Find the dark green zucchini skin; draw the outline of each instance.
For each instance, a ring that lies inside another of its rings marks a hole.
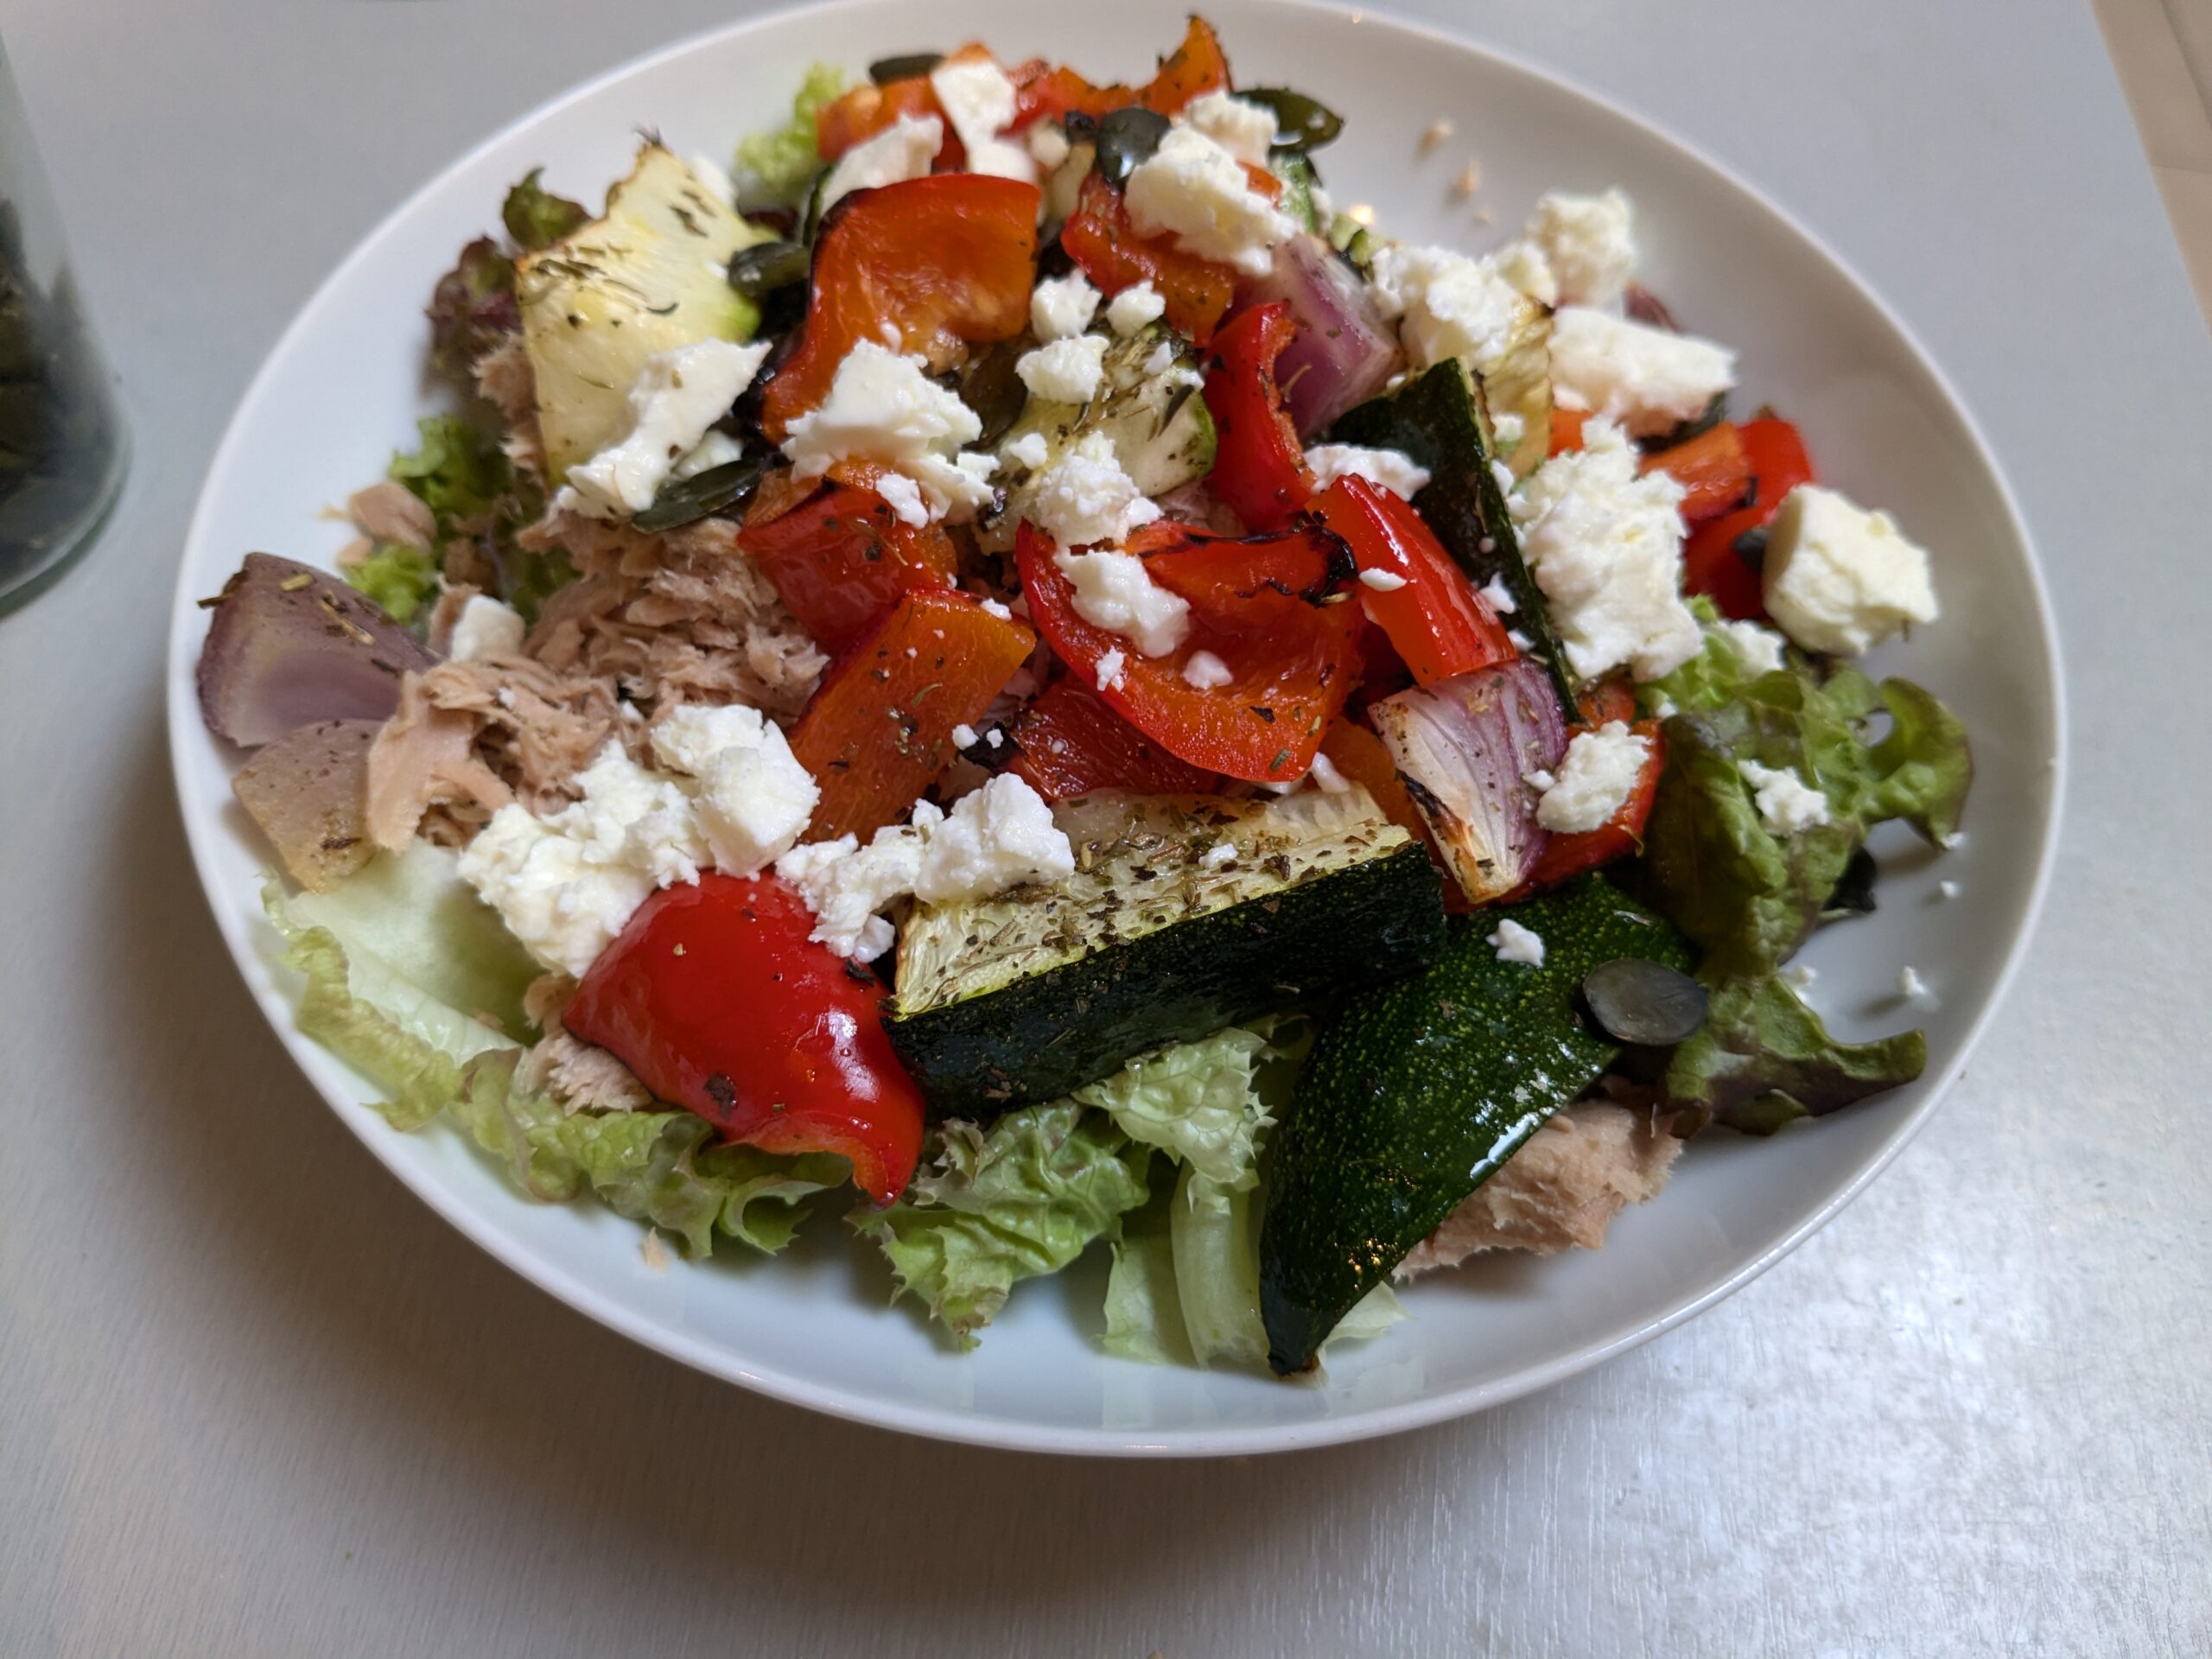
[[[1488,910],[1452,920],[1442,957],[1421,976],[1370,990],[1344,1005],[1323,1033],[1297,1083],[1294,1109],[1274,1145],[1261,1242],[1260,1298],[1272,1370],[1285,1376],[1306,1369],[1337,1322],[1561,1106],[1579,1096],[1611,1062],[1619,1046],[1586,1022],[1577,1007],[1581,980],[1601,962],[1638,957],[1688,969],[1693,950],[1672,926],[1594,875],[1503,911]],[[1546,946],[1542,967],[1501,962],[1485,938],[1504,913],[1538,933]]]
[[[1364,403],[1342,415],[1329,435],[1335,442],[1401,450],[1431,474],[1431,481],[1414,497],[1414,505],[1470,580],[1480,586],[1497,578],[1516,603],[1510,621],[1532,644],[1526,653],[1544,662],[1567,709],[1576,708],[1575,687],[1548,616],[1543,597],[1522,555],[1492,465],[1497,455],[1481,401],[1465,365],[1452,359],[1433,365],[1397,391]]]
[[[1132,1057],[1164,1044],[1196,1039],[1247,1019],[1415,973],[1436,958],[1445,936],[1440,884],[1423,846],[1415,844],[1129,940],[1109,943],[1084,957],[983,995],[906,1017],[887,1010],[884,1027],[894,1048],[938,1116],[987,1117],[1020,1105],[1050,1100],[1116,1072]]]

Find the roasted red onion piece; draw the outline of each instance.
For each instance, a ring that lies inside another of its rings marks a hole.
[[[1555,769],[1568,744],[1567,724],[1548,674],[1542,665],[1523,658],[1413,689],[1370,705],[1368,713],[1454,876],[1471,900],[1479,904],[1499,899],[1521,885],[1539,859],[1549,836],[1536,823],[1537,791],[1526,780],[1529,773]]]
[[[1276,361],[1275,371],[1291,417],[1302,440],[1325,430],[1343,412],[1377,394],[1404,363],[1397,341],[1356,273],[1319,237],[1300,234],[1277,246],[1271,271],[1239,294],[1239,306],[1279,300],[1289,301],[1300,334]]]
[[[363,596],[327,573],[267,554],[251,553],[218,599],[198,665],[197,683],[204,719],[212,732],[243,747],[255,747],[314,721],[352,719],[384,720],[395,710],[403,673],[429,667],[440,659]]]

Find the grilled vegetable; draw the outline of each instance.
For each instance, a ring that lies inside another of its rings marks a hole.
[[[1299,325],[1296,336],[1274,362],[1287,410],[1301,437],[1313,437],[1355,407],[1376,396],[1406,362],[1394,331],[1383,321],[1359,275],[1317,235],[1291,237],[1276,248],[1270,272],[1239,292],[1244,303],[1287,300]],[[1310,211],[1310,167],[1295,156],[1275,162],[1287,181],[1283,209],[1298,217],[1301,200]]]
[[[1497,578],[1514,600],[1513,624],[1531,643],[1525,654],[1545,663],[1564,706],[1573,707],[1575,689],[1551,629],[1541,594],[1520,550],[1494,465],[1497,455],[1487,406],[1465,365],[1456,359],[1435,365],[1395,394],[1362,404],[1340,418],[1331,435],[1338,442],[1402,450],[1431,474],[1431,482],[1414,497],[1414,505],[1452,556],[1478,588]],[[1548,443],[1548,415],[1529,429]]]
[[[757,326],[758,308],[724,278],[734,253],[768,237],[742,219],[677,157],[657,143],[646,144],[629,176],[611,189],[605,215],[518,262],[517,278],[525,346],[535,378],[539,419],[550,466],[556,479],[629,429],[629,389],[648,357],[708,338],[744,340]]]
[[[1675,930],[1595,876],[1516,907],[1511,915],[1544,940],[1542,965],[1502,961],[1486,939],[1495,918],[1482,915],[1453,921],[1442,958],[1419,977],[1366,992],[1346,1003],[1321,1036],[1297,1084],[1295,1108],[1276,1141],[1261,1245],[1261,1301],[1273,1370],[1285,1375],[1306,1369],[1335,1324],[1560,1107],[1579,1096],[1611,1062],[1618,1046],[1586,1024],[1576,1006],[1583,981],[1599,963],[1630,957],[1686,969],[1692,952]]]
[[[1162,325],[1155,324],[1106,348],[1100,391],[1089,402],[1079,405],[1030,397],[1007,434],[1008,443],[1036,433],[1046,441],[1048,467],[1087,432],[1101,432],[1113,443],[1117,461],[1141,492],[1154,497],[1206,474],[1215,462],[1216,426],[1198,391],[1198,357],[1192,346]],[[1009,505],[1001,521],[1008,531],[1020,518],[1037,472],[1009,461],[1000,475],[1008,481]]]
[[[1099,792],[1058,806],[1055,815],[1077,849],[1077,873],[1052,887],[1028,887],[983,901],[918,908],[901,933],[895,999],[886,1030],[938,1113],[973,1116],[1059,1096],[1113,1072],[1134,1055],[1168,1042],[1197,1039],[1255,1014],[1414,971],[1433,956],[1443,930],[1438,885],[1423,849],[1381,815],[1363,790],[1242,802]]]

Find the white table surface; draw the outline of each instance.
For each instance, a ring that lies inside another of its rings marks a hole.
[[[1893,301],[1964,389],[2019,490],[2057,597],[2071,677],[2074,767],[2062,873],[2023,978],[1952,1099],[1878,1187],[1786,1264],[1694,1324],[1593,1374],[1478,1420],[1338,1452],[1224,1465],[1087,1465],[914,1443],[760,1401],[625,1344],[496,1267],[409,1196],[340,1128],[283,1058],[224,958],[184,854],[155,702],[172,566],[198,482],[235,397],[289,315],[353,240],[451,154],[579,77],[728,15],[715,0],[0,0],[0,16],[137,423],[137,461],[124,506],[92,559],[0,635],[0,1651],[10,1655],[821,1654],[1066,1656],[2158,1653],[2212,1652],[2212,1167],[2190,1039],[2208,1026],[2206,643],[2212,636],[2212,353],[2095,28],[2075,0],[1871,0],[1817,8],[1754,0],[1509,0],[1407,4],[1578,77],[1707,147],[1799,211]]]

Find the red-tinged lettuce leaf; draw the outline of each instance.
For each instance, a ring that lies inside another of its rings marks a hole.
[[[1767,1135],[1800,1116],[1819,1116],[1918,1077],[1926,1065],[1926,1039],[1917,1029],[1868,1043],[1843,1043],[1830,1036],[1818,1015],[1777,976],[1727,980],[1714,990],[1705,1027],[1675,1050],[1665,1075],[1664,1091],[1669,1104],[1686,1116],[1676,1119],[1675,1133],[1686,1135],[1711,1122],[1748,1133]]]

